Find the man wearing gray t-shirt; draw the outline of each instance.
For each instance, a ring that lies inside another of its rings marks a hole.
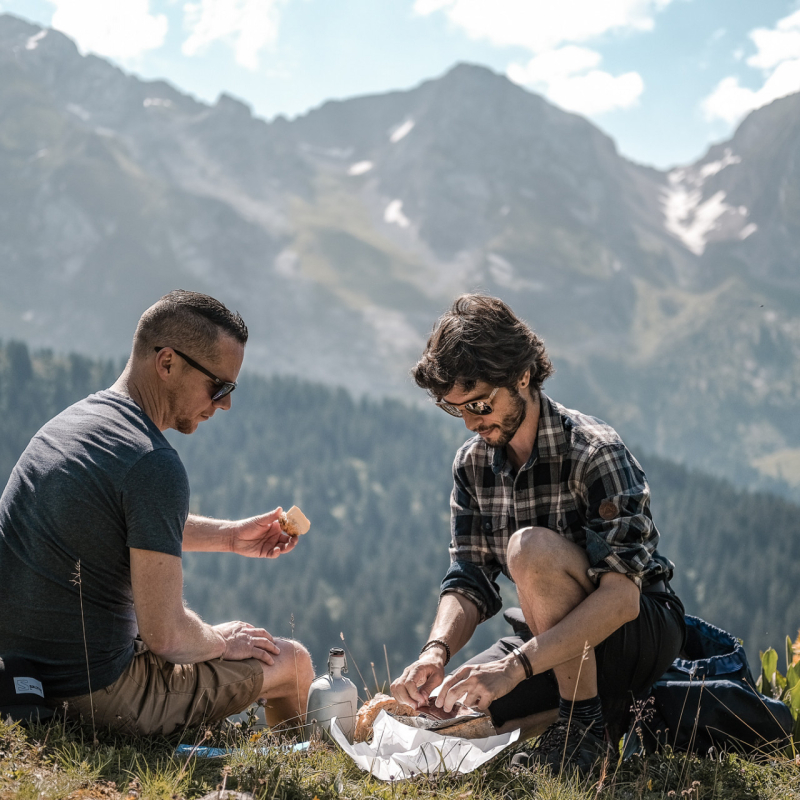
[[[302,722],[313,670],[308,652],[297,642],[272,637],[266,630],[238,620],[211,627],[183,605],[182,551],[230,552],[245,556],[275,558],[292,550],[298,540],[283,533],[278,522],[281,509],[241,521],[210,520],[189,513],[189,485],[181,460],[162,432],[170,427],[188,435],[219,409],[229,410],[248,335],[242,317],[207,295],[180,290],[167,294],[141,316],[126,369],[112,387],[80,401],[51,420],[33,437],[14,469],[0,500],[0,652],[28,659],[38,665],[47,702],[66,706],[69,714],[139,734],[163,733],[221,719],[263,700],[267,722],[294,728]]]

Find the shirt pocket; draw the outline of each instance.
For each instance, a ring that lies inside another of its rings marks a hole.
[[[481,529],[484,536],[489,540],[509,538],[511,530],[510,530],[513,520],[509,519],[508,515],[482,515]]]
[[[557,532],[572,542],[579,543],[585,542],[585,519],[578,509],[574,501],[571,499],[560,504],[556,514],[556,526]]]
[[[482,517],[481,526],[485,550],[484,555],[484,563],[497,563],[505,572],[507,561],[507,553],[510,536],[514,532],[513,523],[506,514],[495,514]]]

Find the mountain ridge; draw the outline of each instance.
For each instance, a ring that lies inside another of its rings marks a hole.
[[[800,387],[800,280],[796,268],[800,175],[794,167],[800,131],[800,99],[790,96],[750,115],[729,141],[714,146],[694,164],[664,172],[626,160],[603,131],[483,67],[465,64],[411,89],[327,103],[293,119],[258,120],[246,104],[223,93],[213,106],[194,100],[163,81],[143,81],[94,56],[82,56],[67,36],[0,14],[0,263],[0,337],[26,339],[34,345],[120,356],[142,308],[179,285],[214,294],[241,311],[252,328],[248,365],[265,373],[292,373],[370,393],[416,397],[407,374],[437,316],[460,291],[481,290],[503,297],[544,336],[558,369],[553,385],[561,400],[604,418],[633,443],[746,485],[800,494],[800,420],[797,398]]]

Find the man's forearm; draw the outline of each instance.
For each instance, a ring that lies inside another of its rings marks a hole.
[[[211,660],[225,655],[226,644],[221,634],[215,631],[213,627],[203,622],[195,612],[184,608],[182,616],[175,621],[168,637],[153,635],[144,630],[139,630],[143,640],[154,653],[176,664],[188,664]]]
[[[458,593],[450,592],[441,597],[435,620],[429,636],[428,641],[436,639],[445,641],[450,649],[451,656],[461,650],[471,638],[480,621],[480,613],[474,603]]]
[[[556,625],[536,636],[521,648],[528,657],[536,675],[582,655],[585,647],[595,647],[606,639],[620,627],[637,616],[639,604],[639,589],[624,576],[611,575],[607,582],[601,582],[600,587],[580,603]],[[611,584],[611,580],[616,580],[616,586]]]
[[[392,692],[396,699],[417,709],[430,702],[430,693],[442,683],[447,657],[447,651],[442,645],[437,644],[428,649],[413,663],[404,670],[403,675],[392,683]],[[459,594],[449,593],[441,597],[435,620],[428,641],[436,639],[446,643],[451,655],[455,654],[469,641],[480,619],[480,615],[474,603]]]
[[[232,523],[228,520],[219,520],[190,514],[184,527],[182,551],[211,552],[230,552],[232,547]]]

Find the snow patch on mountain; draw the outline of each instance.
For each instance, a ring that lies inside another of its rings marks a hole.
[[[403,204],[402,200],[397,199],[390,202],[387,206],[384,212],[384,222],[391,224],[396,224],[402,228],[406,228],[410,226],[410,221],[403,213],[402,208]]]
[[[25,49],[29,51],[35,50],[38,46],[39,42],[45,38],[47,34],[47,30],[42,30],[28,39],[25,45]]]
[[[734,154],[730,148],[726,148],[721,159],[697,166],[675,169],[667,175],[668,186],[663,190],[662,201],[665,228],[682,242],[687,248],[698,256],[703,254],[711,239],[746,238],[758,229],[754,223],[745,224],[749,209],[743,206],[734,207],[725,202],[727,193],[721,189],[704,199],[704,185],[707,179],[717,174],[727,167],[741,163],[741,157]]]
[[[300,261],[297,252],[290,248],[286,248],[277,255],[274,261],[274,269],[277,274],[287,278],[297,278],[301,277]]]
[[[541,282],[528,280],[518,277],[514,266],[506,259],[498,254],[490,252],[487,256],[488,271],[491,277],[497,285],[506,288],[517,291],[524,289],[531,291],[541,291],[545,288]]]
[[[684,186],[676,185],[667,194],[664,201],[665,227],[682,241],[686,247],[697,255],[702,255],[706,247],[708,234],[713,230],[718,220],[731,207],[724,203],[725,191],[719,191],[706,201],[700,202],[702,195],[699,190],[689,191]]]
[[[711,176],[716,174],[726,167],[741,163],[741,157],[733,154],[730,148],[726,148],[722,159],[705,164],[700,168],[699,173],[702,181]]]
[[[416,124],[414,120],[408,119],[390,132],[390,142],[394,144],[400,141],[410,133]]]
[[[74,103],[68,103],[66,107],[67,111],[80,119],[85,122],[88,121],[91,116],[90,112],[78,105]]]
[[[351,165],[348,170],[348,175],[353,176],[358,176],[366,173],[373,169],[374,165],[372,161],[360,161]]]
[[[419,352],[424,346],[425,339],[409,322],[403,313],[395,309],[377,306],[370,306],[362,311],[365,320],[373,329],[375,333],[375,342],[382,357],[395,357],[399,355],[406,355],[410,352]]]
[[[753,223],[748,223],[739,233],[739,239],[743,240],[747,238],[758,230],[757,224]]]

